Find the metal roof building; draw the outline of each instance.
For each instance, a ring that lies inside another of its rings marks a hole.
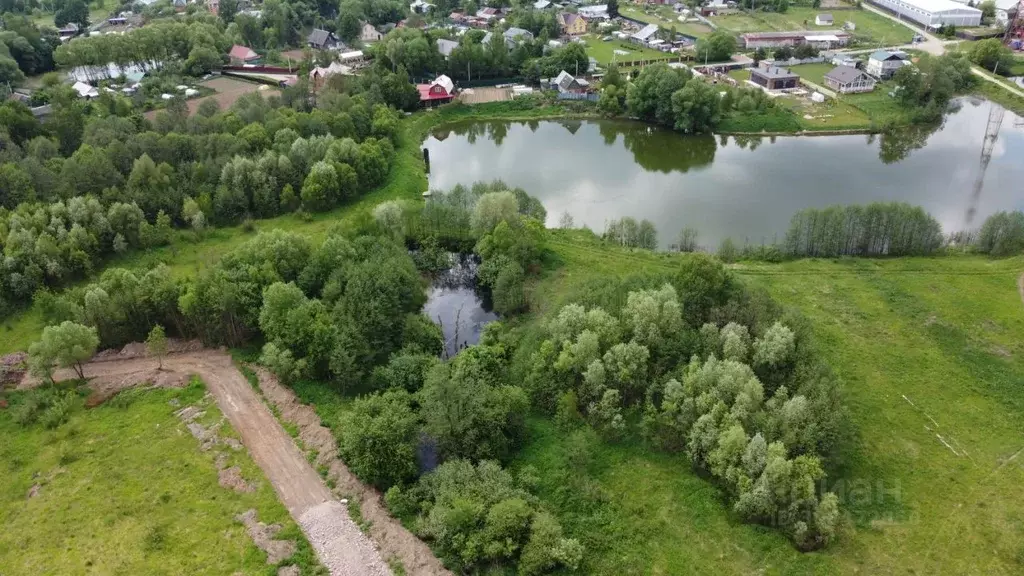
[[[980,26],[982,14],[980,10],[949,0],[870,0],[873,4],[886,9],[901,17],[918,23],[929,28],[936,29],[943,25],[952,24],[959,27],[966,26]]]

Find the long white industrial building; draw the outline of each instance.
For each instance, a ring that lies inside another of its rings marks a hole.
[[[982,13],[979,9],[974,8],[949,0],[869,0],[874,4],[891,11],[901,17],[918,23],[926,27],[934,29],[944,25],[952,24],[958,27],[967,26],[979,26],[981,21]]]

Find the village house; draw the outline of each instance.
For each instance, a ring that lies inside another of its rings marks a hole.
[[[417,86],[420,96],[420,105],[426,107],[432,107],[451,102],[455,95],[454,85],[451,79],[445,75],[441,75],[429,84],[418,84]]]
[[[587,22],[583,17],[573,13],[563,12],[559,12],[556,17],[563,35],[574,37],[582,35],[587,32]]]
[[[648,24],[643,28],[630,36],[630,39],[635,42],[641,44],[646,44],[652,40],[659,30],[659,26],[655,24]]]
[[[229,59],[231,64],[235,65],[256,64],[260,59],[260,55],[248,47],[236,44],[232,46],[229,52]]]
[[[332,62],[328,67],[314,67],[309,74],[309,79],[314,91],[318,91],[323,85],[329,77],[337,74],[346,75],[352,75],[352,68],[339,62]]]
[[[891,78],[900,68],[909,63],[909,57],[904,52],[892,52],[880,50],[871,54],[866,65],[866,72],[880,79],[885,80]]]
[[[453,51],[459,46],[459,42],[451,40],[445,39],[438,39],[437,44],[438,52],[443,55],[446,60],[450,57]]]
[[[523,42],[532,42],[534,39],[534,34],[531,32],[522,28],[512,27],[505,31],[503,35],[506,41],[506,45],[512,48]]]
[[[63,27],[58,30],[58,34],[61,41],[66,41],[76,36],[80,33],[80,28],[78,24],[73,22],[69,22]]]
[[[363,22],[360,33],[360,40],[365,43],[370,43],[378,41],[383,38],[384,34],[377,30],[373,25],[368,22]]]
[[[553,4],[548,0],[537,0],[533,5],[534,10],[544,10],[550,7]]]
[[[314,28],[307,38],[307,45],[311,48],[321,50],[328,50],[336,48],[339,44],[339,40],[334,33],[326,30]]]
[[[799,87],[799,75],[787,69],[773,66],[765,68],[752,68],[750,72],[750,81],[755,84],[769,90],[782,90],[795,88]]]
[[[585,93],[589,88],[589,82],[581,78],[576,78],[563,69],[558,76],[552,81],[552,87],[556,89],[561,93]]]
[[[831,26],[835,23],[832,14],[824,13],[816,15],[815,21],[815,25],[822,26]]]
[[[839,66],[824,75],[825,84],[830,88],[842,94],[852,93],[869,92],[875,89],[876,80],[865,72],[857,69],[845,66]]]

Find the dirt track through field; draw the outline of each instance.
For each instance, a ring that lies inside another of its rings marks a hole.
[[[273,486],[281,501],[305,533],[320,559],[333,576],[391,575],[390,570],[375,547],[348,515],[346,506],[338,501],[275,418],[254,389],[233,363],[229,355],[222,351],[204,350],[167,356],[163,361],[164,370],[200,376],[216,400],[221,410],[238,433],[251,455]],[[85,377],[103,380],[119,379],[127,382],[143,380],[156,369],[157,361],[151,358],[115,358],[92,361],[85,368]],[[54,376],[58,379],[75,377],[70,371],[60,371]]]

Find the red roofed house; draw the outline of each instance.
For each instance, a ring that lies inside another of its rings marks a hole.
[[[229,52],[229,56],[231,63],[235,65],[246,64],[252,64],[258,62],[261,56],[251,49],[247,47],[239,45],[234,45]]]
[[[445,75],[441,75],[429,84],[421,84],[417,85],[420,95],[420,104],[425,107],[431,107],[451,102],[455,96],[454,91],[454,85],[451,79]]]

